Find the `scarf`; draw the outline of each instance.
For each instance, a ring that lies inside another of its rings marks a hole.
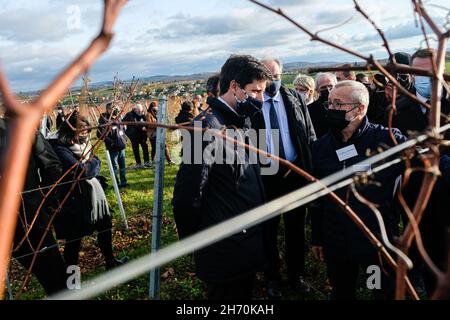
[[[79,159],[82,159],[82,163],[84,163],[89,160],[92,148],[92,146],[90,143],[87,143],[83,144],[75,144],[68,146],[67,146],[71,152],[75,154]]]

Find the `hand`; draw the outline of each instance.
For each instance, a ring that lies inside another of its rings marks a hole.
[[[324,261],[324,257],[323,248],[322,246],[312,246],[312,252],[315,258],[323,262]]]

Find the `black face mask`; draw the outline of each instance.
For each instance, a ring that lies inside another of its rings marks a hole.
[[[263,102],[257,99],[248,96],[246,92],[244,91],[246,95],[246,100],[242,101],[238,100],[239,99],[235,96],[237,103],[236,102],[236,107],[235,109],[238,114],[242,116],[249,117],[253,116],[254,114],[262,109],[263,103]]]
[[[263,102],[257,99],[250,97],[249,97],[244,101],[239,101],[236,105],[236,111],[239,115],[247,117],[251,117],[252,116],[257,112],[261,110],[263,103]]]
[[[403,87],[408,90],[411,88],[411,84],[410,77],[408,74],[397,74],[396,78],[400,85]]]
[[[325,120],[326,119],[327,126],[333,131],[335,132],[339,132],[346,128],[350,123],[351,121],[346,119],[345,116],[348,112],[350,112],[357,107],[354,108],[348,111],[342,110],[329,109],[328,108]]]
[[[320,89],[320,94],[319,99],[322,101],[328,101],[329,93],[328,89],[322,89],[321,91]]]

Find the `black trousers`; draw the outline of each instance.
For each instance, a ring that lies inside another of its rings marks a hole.
[[[448,189],[444,190],[439,190],[440,186],[438,183],[435,187],[434,192],[442,192],[441,199],[435,199],[431,197],[430,202],[435,200],[435,203],[430,203],[425,212],[419,226],[422,236],[423,244],[427,252],[431,259],[438,268],[443,271],[447,270],[448,259],[448,235],[447,231],[450,226],[450,219],[448,216],[448,209],[446,209],[445,199],[448,198]],[[423,265],[423,279],[428,296],[431,297],[436,288],[437,282],[436,276],[431,272],[427,266]],[[443,192],[447,192],[445,196]],[[423,261],[419,261],[423,264]]]
[[[252,296],[253,287],[255,279],[255,274],[251,274],[242,278],[227,282],[216,283],[210,282],[206,282],[208,299],[211,300],[251,300]]]
[[[395,273],[384,260],[382,266],[374,249],[368,249],[367,253],[358,255],[352,254],[341,248],[340,249],[325,246],[324,248],[328,277],[332,287],[332,292],[331,299],[336,300],[356,300],[356,289],[358,277],[361,271],[363,275],[363,285],[367,285],[367,278],[375,274],[372,270],[368,272],[368,266],[378,266],[380,269],[380,289],[371,289],[373,294],[373,299],[380,300],[393,299],[395,290]],[[387,275],[383,272],[383,268],[389,274]]]
[[[95,226],[96,231],[98,232],[97,237],[97,242],[100,249],[104,257],[107,264],[114,259],[113,251],[112,246],[112,233],[111,229],[112,225],[110,216],[106,216],[97,222]],[[66,244],[64,250],[64,259],[67,266],[74,265],[78,265],[78,261],[81,244],[82,239],[66,239]]]
[[[51,232],[48,232],[40,249],[49,248],[36,255],[37,257],[33,265],[32,272],[38,280],[47,294],[51,294],[66,289],[66,280],[67,278],[65,265],[55,240]],[[45,231],[45,229],[35,225],[31,231],[28,237],[29,242],[25,240],[19,249],[13,252],[13,256],[28,270],[32,263],[33,257],[33,249],[37,247]],[[24,229],[21,222],[19,220],[18,223],[15,235],[14,246],[17,246],[24,236]],[[29,246],[31,242],[32,248]]]
[[[149,162],[149,153],[146,136],[145,136],[141,139],[130,139],[131,141],[133,153],[135,158],[136,164],[141,164],[140,151],[140,146],[142,147],[143,153],[144,162]]]
[[[287,274],[290,280],[294,280],[299,276],[304,275],[305,255],[305,223],[306,207],[299,207],[283,214],[284,228],[285,260],[287,270]],[[266,280],[271,281],[281,281],[281,276],[280,272],[281,262],[279,257],[278,238],[278,227],[282,216],[278,216],[267,221],[263,224],[264,240],[269,262],[268,267],[265,273]],[[281,175],[267,176],[263,176],[263,180],[266,191],[267,199],[269,201],[284,195],[300,187],[301,178],[297,175],[291,172],[285,179]]]

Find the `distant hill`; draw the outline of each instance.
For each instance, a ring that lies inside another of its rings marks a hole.
[[[201,73],[198,73],[186,75],[159,75],[144,77],[139,78],[140,82],[145,83],[158,82],[169,83],[179,81],[194,80],[205,80],[217,72],[205,72]],[[285,71],[289,72],[293,70],[311,67],[328,66],[332,66],[340,63],[337,62],[304,62],[301,61],[297,62],[285,63],[283,66]],[[113,83],[112,81],[106,81],[102,82],[91,83],[89,86],[92,89],[98,89],[103,88],[112,87]],[[74,87],[73,90],[79,90],[81,87]],[[126,83],[130,83],[131,79],[123,81]]]
[[[180,81],[194,80],[205,80],[216,72],[204,72],[202,73],[198,73],[186,75],[158,75],[139,78],[142,83],[148,83],[157,82],[168,83]],[[335,66],[340,64],[344,64],[345,62],[326,61],[320,62],[311,62],[300,61],[296,62],[285,63],[283,66],[285,72],[292,72],[313,67]],[[104,81],[100,82],[90,83],[89,88],[94,89],[109,88],[113,86],[113,81]],[[39,94],[40,91],[30,91],[28,92],[20,92],[21,95],[29,95],[33,96]],[[450,53],[448,50],[446,53],[446,61],[450,60]],[[389,59],[380,59],[379,61],[383,64],[387,63]],[[362,65],[366,62],[357,62],[359,63],[352,62],[351,65]],[[72,91],[77,91],[81,89],[81,87],[72,87]],[[130,79],[123,81],[128,84],[132,81]]]
[[[327,61],[323,62],[303,62],[299,61],[301,62],[295,62],[287,63],[283,64],[284,71],[288,72],[294,70],[303,69],[311,67],[333,66],[342,63],[335,62],[331,62]]]

